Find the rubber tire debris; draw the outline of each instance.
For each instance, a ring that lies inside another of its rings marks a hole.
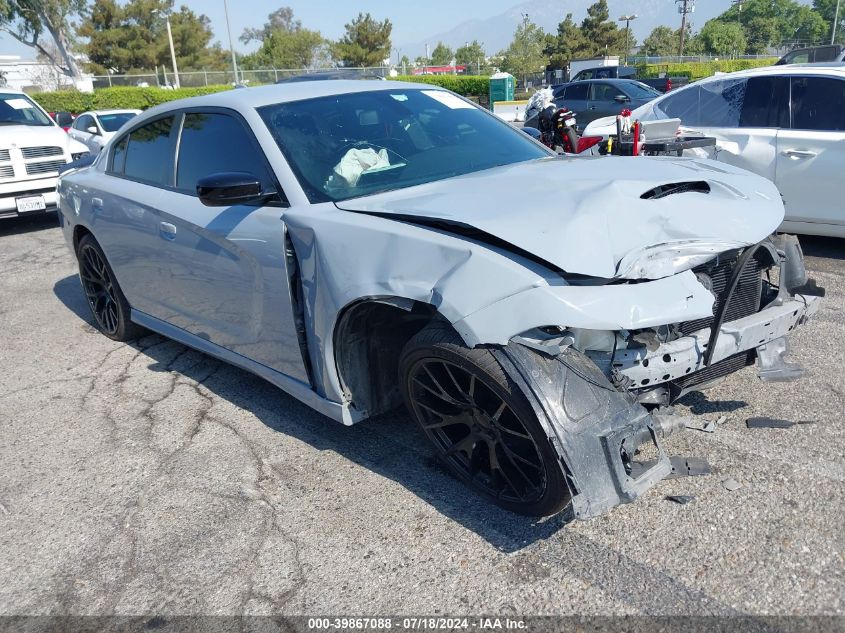
[[[810,420],[800,421],[795,421],[765,417],[751,417],[746,420],[746,424],[747,428],[777,428],[782,429],[789,428],[801,424],[813,424],[814,422]]]
[[[691,495],[669,495],[664,498],[666,499],[680,505],[684,505],[689,503],[695,500],[695,496]]]

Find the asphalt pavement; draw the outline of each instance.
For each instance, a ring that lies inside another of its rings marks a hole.
[[[749,368],[709,391],[684,397],[680,408],[703,421],[726,417],[713,434],[690,430],[667,440],[669,454],[707,458],[714,470],[711,475],[663,481],[637,501],[592,520],[566,524],[561,516],[538,522],[510,514],[480,500],[440,468],[410,418],[401,411],[347,428],[317,414],[260,379],[153,334],[128,345],[113,342],[95,332],[76,274],[76,264],[52,218],[0,222],[0,614],[396,614],[843,615],[845,608],[845,434],[842,429],[845,406],[845,239],[802,239],[809,268],[828,295],[815,319],[792,335],[792,359],[804,365],[808,374],[797,383],[763,384]],[[744,421],[754,415],[813,422],[786,429],[747,429]],[[666,495],[693,495],[694,501],[679,506]]]

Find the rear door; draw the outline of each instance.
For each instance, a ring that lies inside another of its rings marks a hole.
[[[581,120],[581,115],[588,116],[588,110],[589,82],[576,82],[567,85],[564,93],[562,99],[556,99],[555,104],[559,107],[564,106],[573,111],[576,115],[577,124],[580,130],[587,124]]]
[[[845,80],[833,77],[813,76],[792,76],[791,81],[791,127],[780,132],[777,145],[777,171],[775,181],[785,199],[787,220],[840,226],[845,225],[845,206],[840,179],[845,171]]]

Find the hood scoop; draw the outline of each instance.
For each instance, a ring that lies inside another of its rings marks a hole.
[[[705,181],[695,181],[693,182],[681,182],[664,184],[653,188],[641,194],[640,198],[648,200],[664,198],[671,195],[690,192],[694,192],[708,194],[711,190],[709,184]]]

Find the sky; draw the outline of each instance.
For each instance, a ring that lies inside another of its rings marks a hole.
[[[519,2],[515,0],[359,0],[352,2],[346,0],[228,0],[233,43],[238,52],[248,52],[257,45],[247,47],[237,40],[245,28],[261,26],[269,13],[282,6],[291,6],[296,19],[300,19],[304,27],[319,31],[328,39],[337,39],[344,31],[344,25],[356,16],[358,12],[368,12],[378,19],[390,18],[393,25],[392,41],[396,43],[417,41],[429,35],[443,31],[452,25],[474,17],[487,17],[498,14]],[[186,5],[196,12],[206,14],[210,19],[216,39],[228,50],[223,0],[176,0],[176,6]],[[18,43],[6,33],[0,36],[0,55],[18,55],[25,59],[32,59],[36,56],[33,50]]]

